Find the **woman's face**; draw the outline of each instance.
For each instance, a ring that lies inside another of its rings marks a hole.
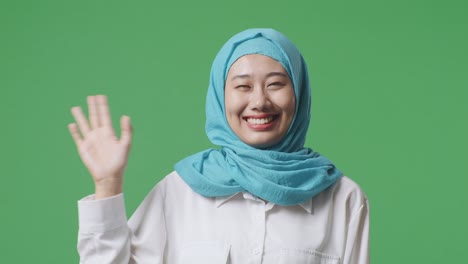
[[[251,146],[259,148],[263,148],[271,146],[279,142],[288,130],[293,119],[295,108],[295,97],[292,83],[286,71],[279,62],[267,56],[256,54],[241,56],[231,67],[226,78],[225,89],[225,99],[226,117],[229,125],[236,135],[245,143]]]

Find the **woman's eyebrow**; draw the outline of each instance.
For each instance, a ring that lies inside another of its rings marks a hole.
[[[266,77],[278,76],[285,77],[285,78],[289,76],[282,72],[271,72],[267,74]]]
[[[232,81],[238,78],[248,78],[251,76],[248,74],[243,74],[241,75],[237,75],[232,77],[231,80]]]
[[[279,76],[284,77],[284,78],[288,77],[288,75],[282,72],[271,72],[267,74],[266,77]],[[240,74],[242,75],[237,75],[232,77],[231,80],[232,81],[239,78],[243,79],[252,77],[248,74]]]

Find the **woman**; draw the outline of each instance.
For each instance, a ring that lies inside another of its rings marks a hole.
[[[234,36],[224,45],[216,57],[212,67],[206,105],[206,132],[210,140],[222,148],[207,150],[181,160],[175,166],[175,170],[154,187],[127,223],[122,190],[122,180],[131,141],[130,119],[124,115],[121,120],[122,137],[118,140],[113,130],[105,96],[88,96],[89,123],[79,107],[71,108],[77,124],[70,124],[69,129],[77,145],[81,157],[94,179],[96,193],[79,201],[79,234],[78,249],[82,263],[360,263],[368,263],[368,204],[366,196],[356,184],[342,174],[329,160],[304,146],[310,115],[310,90],[306,64],[296,47],[283,34],[271,29],[249,29]]]

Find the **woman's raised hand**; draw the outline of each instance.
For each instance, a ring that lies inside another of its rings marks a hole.
[[[107,97],[103,95],[87,96],[89,120],[88,120],[79,106],[70,108],[73,116],[74,116],[76,123],[69,124],[68,128],[77,146],[80,157],[92,176],[95,184],[95,199],[99,199],[115,195],[121,193],[123,188],[123,175],[127,162],[131,144],[132,130],[129,116],[122,116],[120,120],[121,132],[120,140],[116,135],[112,125],[109,107],[107,101]]]

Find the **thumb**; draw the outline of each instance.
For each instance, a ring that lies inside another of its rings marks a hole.
[[[130,120],[130,118],[131,117],[123,115],[120,120],[121,132],[121,136],[120,141],[125,144],[128,145],[130,145],[131,144],[133,128],[132,128]]]

